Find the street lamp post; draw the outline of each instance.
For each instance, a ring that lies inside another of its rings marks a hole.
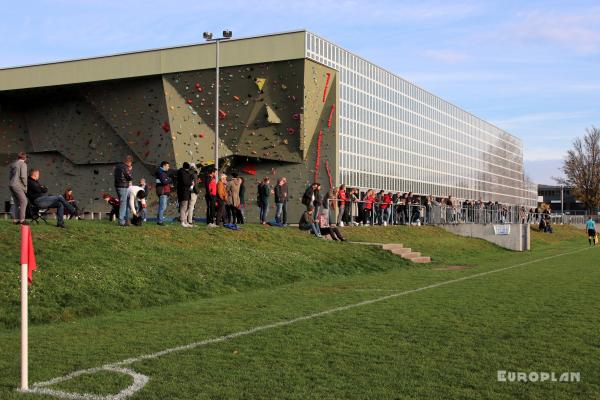
[[[210,32],[204,32],[203,36],[206,41],[214,41],[216,49],[216,57],[215,61],[216,65],[215,100],[215,126],[214,157],[215,169],[218,173],[219,167],[219,104],[219,94],[220,72],[220,41],[230,39],[232,36],[232,31],[228,30],[223,30],[223,37],[219,38],[213,38],[213,34]]]

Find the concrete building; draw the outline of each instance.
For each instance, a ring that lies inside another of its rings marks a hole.
[[[585,214],[586,212],[585,207],[582,202],[576,199],[572,193],[573,189],[572,187],[563,187],[556,185],[538,185],[538,199],[540,203],[545,203],[549,205],[552,213],[561,213],[561,207],[563,208],[563,212],[567,214]]]
[[[300,197],[308,183],[318,179],[326,189],[343,183],[365,189],[370,188],[465,198],[480,198],[514,204],[534,205],[538,194],[523,181],[522,144],[519,139],[371,63],[311,33],[303,30],[221,42],[220,161],[223,172],[237,172],[246,179],[248,211],[251,219],[255,213],[256,183],[264,176],[289,178],[291,221],[300,216]],[[42,179],[53,193],[59,193],[71,185],[84,209],[102,209],[101,192],[112,192],[112,169],[127,153],[135,156],[134,176],[151,182],[155,166],[164,159],[179,167],[185,160],[207,166],[214,162],[214,118],[215,44],[207,43],[0,70],[0,162],[6,165],[23,149],[31,155],[30,165],[42,169]],[[8,188],[2,183],[0,196],[8,199]],[[156,198],[150,197],[149,203],[152,208]]]

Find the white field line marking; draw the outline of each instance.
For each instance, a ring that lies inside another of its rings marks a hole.
[[[440,282],[418,288],[395,293],[373,299],[338,307],[296,318],[256,327],[222,336],[167,349],[157,352],[128,359],[99,367],[81,370],[47,381],[34,383],[29,390],[22,392],[53,396],[57,398],[73,400],[122,400],[134,394],[145,386],[150,378],[144,375],[123,367],[141,361],[154,359],[174,353],[194,349],[199,347],[222,342],[274,328],[282,327],[347,310],[373,304],[414,293],[480,277],[572,254],[591,249],[591,246],[582,249],[528,261],[506,267],[470,275],[455,279]],[[102,371],[122,373],[133,377],[133,383],[121,392],[113,395],[97,395],[85,393],[74,393],[51,389],[48,387],[86,374],[93,374]]]

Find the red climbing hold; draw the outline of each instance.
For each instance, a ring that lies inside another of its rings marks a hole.
[[[332,103],[327,125],[329,129],[330,128],[331,128],[333,116],[335,111],[335,105],[333,104]]]
[[[256,170],[256,166],[253,164],[247,164],[240,168],[240,172],[242,172],[251,175],[256,175],[257,171]]]
[[[328,160],[326,160],[325,163],[325,165],[329,180],[330,188],[333,188],[333,180],[332,175],[330,169]]]
[[[222,120],[223,120],[227,117],[227,113],[225,111],[221,110],[219,110],[219,119]]]
[[[191,105],[193,103],[193,99],[189,99],[188,98],[187,103]]]
[[[161,126],[161,128],[165,131],[163,132],[168,133],[170,130],[170,126],[168,122],[169,121],[164,121]]]
[[[330,80],[331,76],[331,75],[328,71],[326,74],[326,80],[324,89],[322,102],[325,103],[326,99],[326,97]]]
[[[319,133],[318,137],[317,146],[317,154],[315,164],[314,178],[313,182],[317,182],[320,164],[321,150],[321,146],[323,134],[323,133],[322,129]]]

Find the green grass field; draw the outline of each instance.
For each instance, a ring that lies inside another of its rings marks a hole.
[[[49,226],[32,227],[40,271],[35,273],[31,296],[30,382],[46,381],[76,371],[267,325],[449,281],[450,283],[267,329],[126,365],[151,379],[132,399],[600,399],[600,248],[588,249],[584,232],[560,226],[554,236],[533,232],[532,251],[523,254],[504,250],[483,241],[454,236],[433,227],[346,228],[344,232],[351,241],[400,242],[432,257],[432,264],[414,265],[374,247],[316,240],[292,228],[280,229],[246,225],[241,232],[218,230],[145,227],[124,229],[103,222],[72,222],[66,232]],[[14,391],[19,381],[18,280],[18,229],[1,222],[0,303],[0,399],[54,398]],[[132,381],[129,376],[106,372],[77,377],[51,387],[56,390],[107,395],[125,389]],[[498,383],[497,370],[519,371],[580,372],[580,383]],[[448,270],[458,264],[466,269]]]

